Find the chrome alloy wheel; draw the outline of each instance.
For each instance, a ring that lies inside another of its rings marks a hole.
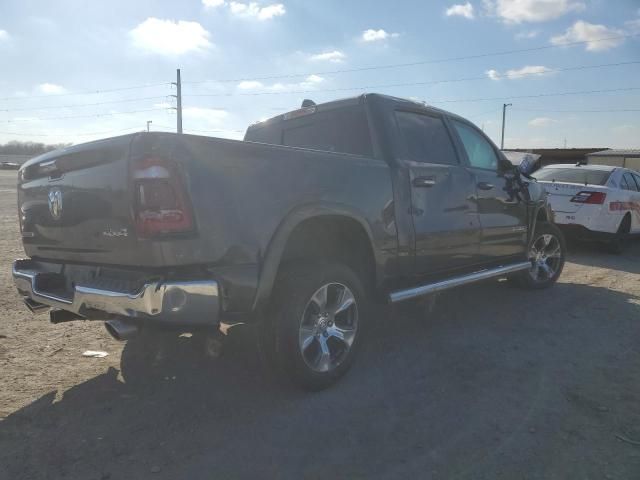
[[[549,234],[542,234],[533,242],[529,251],[529,259],[532,264],[529,274],[535,282],[544,282],[554,277],[561,265],[562,259],[562,247],[560,241],[556,236]]]
[[[358,308],[354,294],[347,286],[339,283],[329,283],[324,285],[315,292],[307,304],[302,316],[299,331],[299,347],[303,358],[308,367],[314,371],[322,373],[332,371],[345,359],[353,344],[358,326]]]

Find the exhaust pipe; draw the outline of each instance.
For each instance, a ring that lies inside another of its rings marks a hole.
[[[112,320],[105,321],[105,327],[108,333],[115,339],[119,341],[125,341],[135,336],[138,332],[138,327],[129,323],[127,323],[121,320],[116,319]]]
[[[42,313],[46,311],[50,308],[50,306],[37,302],[28,297],[26,297],[25,299],[24,297],[24,302],[25,306],[29,309],[31,313],[36,314]]]

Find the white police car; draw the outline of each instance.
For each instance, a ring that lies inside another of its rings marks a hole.
[[[606,241],[614,252],[620,253],[630,235],[640,233],[640,173],[621,167],[598,165],[579,165],[549,165],[531,174],[548,191],[548,200],[555,214],[555,222],[569,235],[580,239]]]

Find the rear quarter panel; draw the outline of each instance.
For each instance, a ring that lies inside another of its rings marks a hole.
[[[276,233],[280,230],[289,230],[297,223],[312,215],[343,214],[357,219],[367,231],[372,241],[379,275],[383,277],[390,272],[397,247],[397,241],[389,166],[384,161],[356,156],[289,147],[187,135],[156,135],[145,139],[146,144],[138,146],[137,150],[170,152],[172,158],[183,165],[187,184],[197,224],[197,235],[191,238],[161,242],[165,260],[170,264],[204,264],[219,268],[244,265],[260,277],[267,253],[277,247],[276,240],[283,241]]]

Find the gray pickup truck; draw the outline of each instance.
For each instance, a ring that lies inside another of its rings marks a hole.
[[[310,389],[326,388],[349,369],[368,320],[367,306],[377,302],[401,302],[491,277],[508,277],[528,288],[544,288],[556,282],[564,266],[564,239],[554,223],[543,188],[513,167],[483,132],[459,116],[415,102],[376,94],[319,104],[306,100],[302,108],[248,127],[244,141],[164,133],[139,133],[83,144],[45,154],[26,163],[19,171],[18,193],[20,229],[27,258],[14,261],[14,282],[31,312],[49,311],[52,323],[76,320],[103,320],[113,337],[130,342],[125,348],[149,351],[160,331],[211,335],[213,331],[227,332],[232,325],[255,325],[261,344],[276,367],[299,386]]]

